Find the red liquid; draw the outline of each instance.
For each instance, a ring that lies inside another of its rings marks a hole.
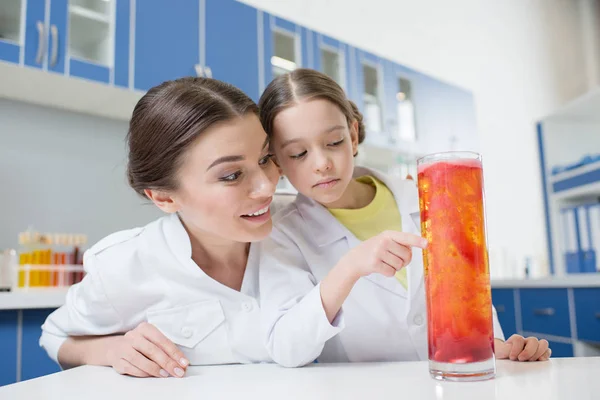
[[[447,363],[468,363],[489,360],[494,353],[491,295],[485,229],[483,198],[483,175],[481,163],[477,160],[461,160],[457,161],[442,161],[419,166],[418,177],[422,235],[428,239],[430,245],[424,252],[425,278],[427,301],[429,360]]]

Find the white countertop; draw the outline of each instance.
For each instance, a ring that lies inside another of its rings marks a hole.
[[[0,388],[1,400],[24,399],[96,400],[123,399],[163,400],[168,399],[233,399],[237,400],[296,399],[447,399],[507,399],[511,400],[598,399],[600,395],[600,358],[556,358],[546,362],[521,363],[501,360],[497,364],[497,378],[489,381],[468,383],[438,382],[429,377],[427,362],[352,364],[313,364],[306,368],[289,369],[270,364],[190,367],[184,379],[168,378],[138,379],[119,375],[110,368],[86,366]]]
[[[21,289],[9,292],[0,292],[0,310],[17,309],[24,309],[57,308],[63,305],[66,297],[67,289],[43,288],[32,288],[28,289]]]
[[[574,274],[561,277],[553,277],[537,279],[509,279],[505,280],[501,279],[492,279],[491,284],[492,288],[569,288],[592,287],[600,288],[600,273],[589,273],[587,274]]]
[[[14,309],[57,308],[63,305],[66,297],[67,289],[62,288],[58,289],[54,288],[31,288],[29,289],[21,289],[10,292],[0,292],[0,310]],[[539,279],[511,279],[507,280],[499,279],[492,279],[491,284],[492,288],[570,288],[591,287],[600,288],[600,273],[594,274],[570,275],[563,277],[555,277]]]

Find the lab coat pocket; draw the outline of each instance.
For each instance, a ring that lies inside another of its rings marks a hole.
[[[179,346],[191,363],[196,365],[230,363],[232,358],[229,345],[224,313],[219,300],[209,300],[167,309],[146,311],[148,322],[157,327],[166,337]]]

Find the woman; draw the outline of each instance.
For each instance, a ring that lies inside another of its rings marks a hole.
[[[141,377],[182,377],[188,365],[262,362],[269,361],[259,330],[258,283],[258,248],[250,243],[264,239],[271,231],[270,206],[279,174],[271,159],[268,139],[260,123],[256,104],[237,88],[216,80],[199,78],[186,78],[164,83],[148,91],[134,108],[128,135],[129,154],[128,175],[130,185],[140,195],[149,199],[167,215],[143,227],[115,233],[102,240],[85,253],[84,264],[87,274],[81,283],[71,287],[67,295],[66,304],[50,315],[44,324],[40,342],[51,357],[65,367],[87,364],[111,366],[120,373]]]

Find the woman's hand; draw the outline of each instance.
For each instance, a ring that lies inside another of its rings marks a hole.
[[[114,342],[108,349],[109,364],[120,374],[141,377],[182,377],[189,362],[175,344],[167,338],[154,326],[146,322],[142,322],[134,329],[121,336],[116,337]]]

